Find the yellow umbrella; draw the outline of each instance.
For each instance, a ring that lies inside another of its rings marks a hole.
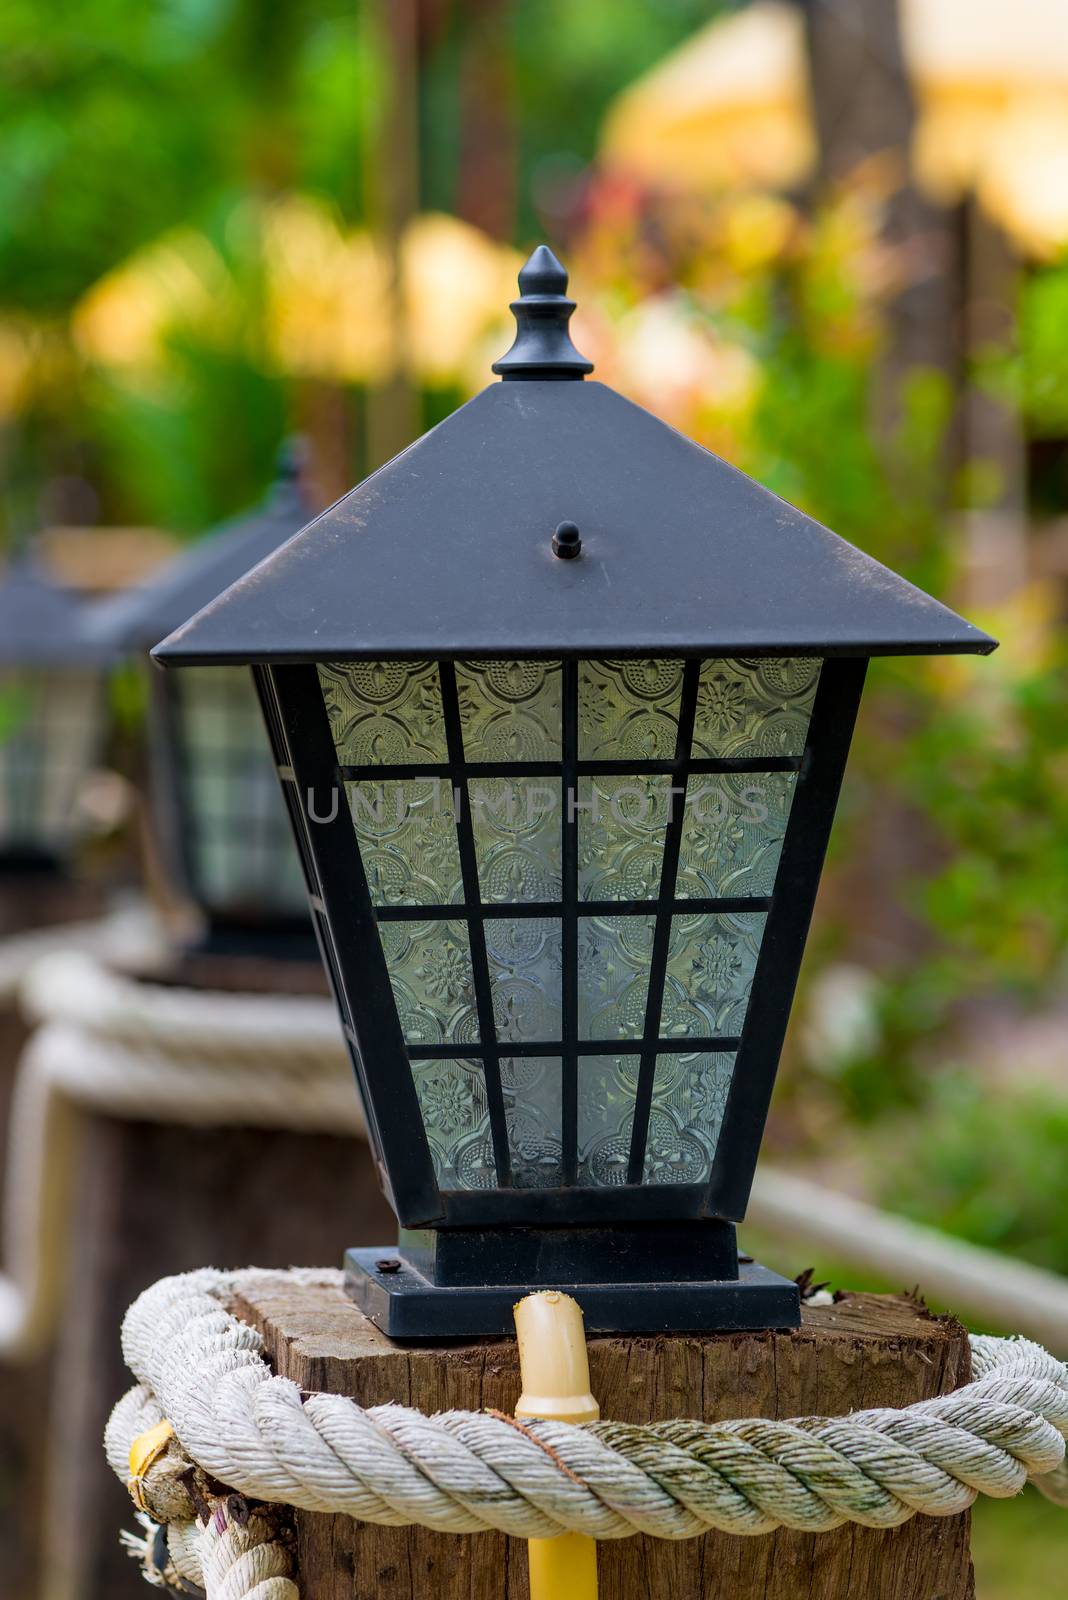
[[[492,333],[498,344],[510,342],[509,315],[501,310],[516,293],[516,276],[523,258],[510,247],[499,244],[477,228],[445,213],[427,213],[414,218],[403,235],[400,253],[405,351],[409,370],[417,380],[432,386],[464,381],[473,350]]]
[[[901,0],[904,52],[916,95],[918,115],[913,154],[917,178],[932,197],[947,202],[974,191],[986,209],[1027,253],[1050,254],[1068,243],[1068,6],[1065,0]],[[745,11],[709,24],[622,94],[608,113],[601,146],[604,160],[648,182],[667,187],[717,189],[731,185],[785,188],[811,172],[815,148],[807,58],[800,10],[771,0],[759,0]]]
[[[1063,0],[902,0],[903,38],[919,111],[913,158],[919,181],[933,197],[947,202],[973,190],[989,214],[1005,228],[1023,250],[1040,255],[1051,254],[1068,242],[1068,9]]]
[[[626,90],[614,101],[604,125],[601,152],[606,162],[651,183],[686,189],[743,186],[782,188],[803,179],[813,167],[815,151],[801,10],[774,0],[759,0],[747,9],[707,25]]]

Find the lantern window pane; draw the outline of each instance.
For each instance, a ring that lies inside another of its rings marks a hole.
[[[664,1038],[688,1036],[708,1037],[740,1035],[744,1022],[766,920],[765,913],[677,915],[672,918],[663,1002],[659,1033]]]
[[[639,914],[580,918],[578,940],[578,1037],[590,1040],[639,1039],[643,1034],[649,981],[649,970],[656,916]]]
[[[562,1182],[562,1060],[557,1057],[503,1057],[500,1064],[512,1173],[513,1187],[529,1189],[558,1187]]]
[[[614,1186],[626,1183],[640,1059],[638,1055],[580,1057],[578,1061],[578,1183],[598,1187]]]
[[[719,758],[799,757],[803,753],[822,662],[806,658],[792,657],[755,660],[710,660],[703,663],[700,674],[692,749],[695,757]]]
[[[379,930],[405,1042],[413,1048],[447,1043],[478,1044],[480,1037],[474,995],[470,946],[467,925],[462,921],[397,921],[381,922]]]
[[[670,777],[626,775],[614,776],[580,777],[577,784],[578,854],[578,892],[580,899],[638,901],[656,898],[660,886],[666,829],[672,800]]]
[[[167,690],[174,696],[178,752],[188,807],[190,866],[197,894],[213,907],[240,909],[247,905],[295,914],[305,906],[305,889],[301,866],[268,745],[260,706],[249,674],[237,668],[192,668],[177,681],[168,680]]]
[[[561,925],[559,919],[530,917],[511,919],[490,918],[484,924],[487,956],[492,984],[493,1015],[498,1042],[513,1044],[556,1041],[561,1038]]]
[[[676,748],[683,665],[680,661],[635,658],[626,660],[582,661],[579,667],[578,755],[580,759],[647,760],[673,759]]]
[[[475,779],[468,784],[472,827],[481,898],[484,903],[545,902],[559,899],[561,861],[560,780],[531,777],[510,777],[498,779]]]
[[[561,753],[561,672],[559,662],[541,662],[530,660],[499,660],[456,664],[456,675],[465,760],[471,763],[518,763],[559,761]]]
[[[685,801],[676,892],[678,898],[768,896],[772,894],[796,782],[796,772],[749,772],[740,774],[690,775]]]
[[[319,666],[318,671],[335,747],[342,765],[362,766],[443,763],[447,757],[438,669],[435,662],[374,661]]]
[[[98,674],[81,671],[14,671],[0,672],[0,828],[6,845],[41,844],[61,849],[75,833],[80,786],[95,758],[101,731],[101,682]]]
[[[495,1187],[497,1181],[483,1068],[477,1060],[440,1059],[413,1063],[412,1069],[421,1112],[438,1183],[444,1190],[485,1189]]]
[[[438,779],[392,779],[381,782],[359,781],[345,784],[347,799],[373,903],[377,906],[430,905],[449,904],[463,900],[462,879],[452,792],[448,783]]]
[[[703,1183],[709,1178],[735,1064],[734,1053],[706,1052],[698,1054],[659,1055],[656,1062],[644,1166],[644,1181],[654,1185]]]

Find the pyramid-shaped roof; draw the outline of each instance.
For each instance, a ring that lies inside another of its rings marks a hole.
[[[0,576],[0,666],[44,668],[102,667],[113,661],[115,653],[94,629],[93,618],[102,603],[87,601],[81,594],[50,576],[42,567],[25,558],[15,560]]]
[[[669,654],[738,655],[768,654],[867,655],[991,651],[989,636],[733,467],[609,388],[582,377],[589,368],[569,343],[566,274],[543,247],[520,276],[517,344],[495,367],[502,377],[337,502],[174,632],[155,652],[162,664],[367,659],[392,657]],[[553,531],[564,520],[578,525],[580,558],[560,560],[552,549]]]
[[[311,510],[299,487],[297,451],[287,445],[281,460],[278,476],[269,496],[257,507],[231,519],[149,575],[147,579],[95,607],[95,632],[121,649],[146,650],[193,615],[278,548],[300,528]]]

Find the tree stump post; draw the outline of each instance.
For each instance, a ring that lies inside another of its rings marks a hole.
[[[801,1330],[707,1335],[594,1337],[589,1342],[592,1387],[604,1417],[631,1422],[698,1416],[711,1420],[844,1413],[867,1406],[897,1407],[953,1390],[970,1377],[967,1335],[954,1319],[934,1316],[912,1298],[854,1295],[828,1307],[805,1308]],[[974,1600],[968,1513],[944,1520],[919,1515],[895,1530],[871,1530],[852,1525],[818,1536],[785,1531],[755,1538],[716,1534],[678,1543],[639,1537],[600,1544],[600,1600],[902,1600]],[[520,1389],[515,1342],[490,1340],[428,1348],[396,1346],[370,1324],[340,1290],[264,1281],[245,1288],[234,1312],[261,1330],[273,1369],[307,1389],[352,1395],[364,1406],[396,1400],[430,1412],[447,1408],[496,1408],[511,1414]],[[464,1536],[360,1524],[343,1517],[299,1512],[295,1516],[302,1595],[330,1600],[528,1600],[525,1542],[495,1534]]]

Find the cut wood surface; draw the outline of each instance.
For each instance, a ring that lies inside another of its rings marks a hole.
[[[693,1415],[716,1421],[745,1416],[789,1417],[806,1414],[839,1414],[869,1406],[900,1406],[952,1390],[970,1377],[965,1330],[952,1318],[936,1318],[912,1298],[855,1295],[828,1307],[805,1308],[800,1331],[590,1339],[591,1384],[604,1417],[638,1423]],[[943,1519],[918,1516],[894,1531],[849,1526],[820,1536],[784,1531],[753,1538],[717,1534],[676,1543],[640,1537],[602,1543],[599,1550],[601,1600],[958,1600],[973,1600],[974,1588],[969,1552],[969,1515]],[[424,1410],[496,1408],[511,1413],[519,1392],[515,1342],[490,1340],[430,1348],[396,1346],[370,1324],[340,1290],[264,1281],[247,1285],[233,1310],[262,1331],[273,1368],[307,1390],[349,1394],[366,1406],[395,1400]],[[330,1600],[527,1600],[526,1545],[497,1534],[466,1536],[357,1524],[344,1517],[297,1513],[302,1594]]]

